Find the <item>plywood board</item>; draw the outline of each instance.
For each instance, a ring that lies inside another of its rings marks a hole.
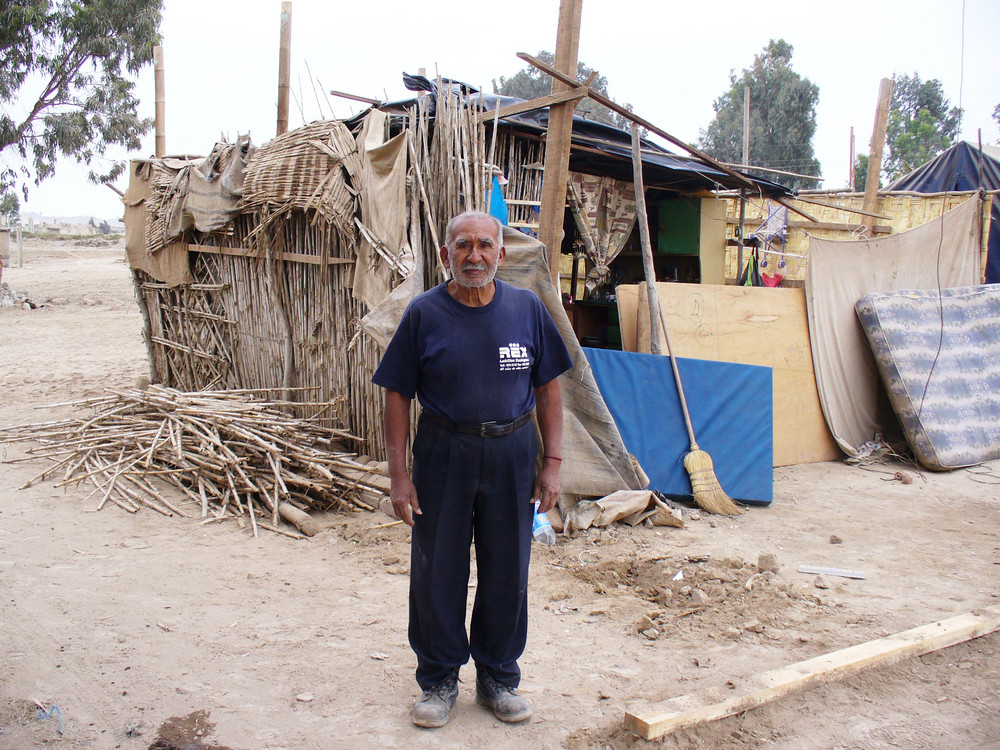
[[[657,704],[636,708],[625,713],[626,724],[633,732],[646,739],[653,739],[680,728],[697,725],[753,709],[799,690],[845,678],[869,668],[886,665],[941,649],[1000,630],[1000,608],[987,607],[977,612],[968,613],[787,666],[758,674],[742,680],[730,680],[726,688],[686,695]]]
[[[830,434],[821,410],[816,388],[809,340],[804,290],[797,288],[760,288],[698,284],[658,283],[657,290],[676,356],[773,367],[773,428],[774,466],[781,466],[838,459],[843,455]],[[650,352],[649,327],[645,286],[638,285],[631,287],[619,286],[616,292],[622,329],[623,347],[628,345],[627,329],[635,330],[635,351]]]
[[[624,351],[637,351],[637,327],[638,285],[621,285],[616,288],[616,299],[619,316],[619,323],[622,341],[622,347]]]

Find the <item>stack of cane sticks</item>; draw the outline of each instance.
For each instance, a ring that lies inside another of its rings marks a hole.
[[[292,536],[300,536],[280,523],[284,518],[308,536],[318,530],[308,511],[375,509],[388,493],[390,485],[383,466],[341,448],[340,441],[356,440],[351,434],[324,425],[336,417],[336,404],[295,401],[295,411],[301,414],[304,405],[315,409],[311,418],[292,417],[289,403],[266,399],[267,391],[238,390],[185,392],[154,385],[142,390],[108,390],[104,396],[54,406],[88,411],[85,416],[0,429],[0,442],[36,442],[19,461],[45,459],[52,463],[22,487],[56,476],[56,488],[81,482],[94,486],[87,499],[96,498],[98,510],[110,502],[132,513],[145,506],[165,515],[201,516],[204,523],[233,518],[242,528],[249,523],[255,537],[260,528]]]

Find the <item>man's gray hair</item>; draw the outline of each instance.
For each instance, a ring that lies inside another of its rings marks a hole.
[[[454,228],[458,222],[473,218],[480,219],[485,219],[491,221],[496,228],[497,247],[499,248],[503,243],[502,235],[503,231],[503,226],[499,220],[494,216],[482,211],[470,211],[472,210],[461,213],[450,220],[446,228],[445,243],[448,248],[451,248],[454,240]]]

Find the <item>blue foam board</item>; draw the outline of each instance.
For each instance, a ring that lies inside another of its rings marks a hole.
[[[717,480],[732,499],[747,503],[768,504],[773,501],[773,430],[772,369],[767,367],[682,358],[676,358],[698,446],[712,457]],[[651,480],[649,487],[672,497],[692,497],[691,483],[683,466],[683,457],[691,448],[669,358],[665,356],[589,348],[584,349],[599,388],[629,452],[636,457]]]

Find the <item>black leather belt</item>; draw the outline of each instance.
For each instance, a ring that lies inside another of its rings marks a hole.
[[[435,424],[456,433],[477,435],[483,437],[499,437],[509,434],[529,421],[531,415],[530,411],[510,422],[502,423],[493,422],[479,423],[458,423],[426,410],[422,412],[422,417]]]

